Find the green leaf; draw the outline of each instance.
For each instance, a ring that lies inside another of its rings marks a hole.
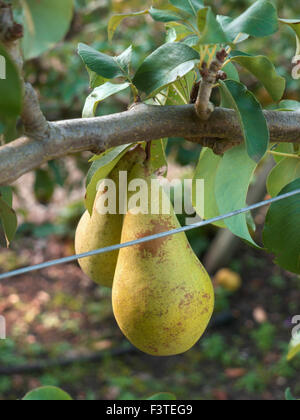
[[[151,7],[149,11],[149,13],[153,19],[154,20],[160,22],[168,23],[169,22],[173,22],[182,21],[182,17],[175,13],[167,10],[161,10]]]
[[[227,26],[223,21],[224,28],[227,34],[231,34],[231,37],[236,37],[240,33],[249,35],[255,37],[263,37],[271,35],[277,32],[279,26],[277,12],[275,8],[271,2],[262,0],[258,0],[249,8],[242,14],[237,18],[228,22]]]
[[[234,19],[228,16],[221,15],[217,15],[217,20],[220,24],[223,30],[226,34],[230,41],[235,41],[235,44],[241,43],[249,38],[249,35],[247,34],[239,34],[238,40],[236,34],[229,31],[227,31],[227,29],[228,25],[232,23]]]
[[[227,74],[227,78],[235,81],[240,82],[240,79],[239,74],[234,64],[230,62],[228,62],[223,68],[222,70]]]
[[[174,401],[176,400],[176,396],[170,393],[158,393],[148,398],[147,400],[160,401],[166,400],[167,401]]]
[[[34,193],[36,198],[40,203],[45,205],[48,204],[53,196],[55,189],[55,183],[52,177],[47,170],[42,169],[38,169],[35,173]]]
[[[185,75],[191,71],[200,58],[199,54],[193,49],[181,43],[169,43],[162,46],[149,56],[145,60],[138,70],[134,78],[133,82],[138,89],[146,93],[148,96],[153,95]]]
[[[22,43],[25,59],[29,60],[38,56],[53,46],[64,38],[70,26],[73,15],[73,0],[52,0],[47,2],[35,0],[23,0],[22,4],[24,12],[24,37]]]
[[[0,221],[3,227],[6,240],[8,246],[13,239],[15,235],[17,228],[17,218],[16,214],[12,208],[12,193],[10,187],[0,187]]]
[[[2,44],[0,44],[0,93],[1,91],[0,100],[0,121],[3,126],[1,131],[6,135],[10,129],[15,127],[16,119],[21,114],[23,94],[19,72],[10,56]]]
[[[276,256],[275,262],[281,267],[296,274],[300,274],[300,227],[299,223],[300,217],[300,193],[298,195],[285,199],[271,205],[267,215],[263,235],[264,244],[268,251]],[[300,177],[280,191],[280,195],[300,189]]]
[[[278,145],[274,151],[281,153],[290,154],[294,154],[294,145],[291,143],[282,143]],[[285,159],[285,157],[283,156],[277,155],[273,155],[273,157],[276,163],[278,163]]]
[[[287,401],[296,401],[296,399],[292,394],[290,388],[288,388],[285,393],[286,402]]]
[[[285,90],[286,82],[284,78],[278,75],[274,66],[271,62],[267,57],[261,55],[257,56],[253,56],[243,53],[239,51],[235,51],[231,53],[231,61],[237,62],[237,63],[245,68],[254,75],[257,79],[261,81],[264,86],[274,101],[277,102],[281,99],[283,95]]]
[[[108,82],[94,89],[94,91],[87,97],[83,111],[83,118],[87,118],[94,117],[99,103],[109,97],[127,89],[131,84],[127,82],[122,84],[113,84]]]
[[[132,60],[133,50],[133,48],[131,44],[123,53],[116,57],[115,58],[115,59],[124,72],[128,74],[130,65]]]
[[[95,88],[100,86],[106,82],[107,82],[108,79],[104,78],[105,77],[100,76],[96,73],[91,70],[87,67],[86,67],[89,77],[89,85],[90,89],[95,89]]]
[[[230,62],[228,62],[223,68],[222,70],[227,74],[227,78],[235,81],[240,82],[240,79],[239,74],[234,64]],[[220,107],[231,109],[234,109],[233,104],[231,98],[228,99],[228,97],[222,94],[221,93],[221,98]]]
[[[199,39],[198,35],[190,35],[181,41],[184,43],[184,44],[189,46],[190,47],[197,47],[199,44]]]
[[[217,203],[215,193],[215,189],[216,175],[220,164],[222,160],[221,156],[214,154],[212,150],[208,148],[202,150],[198,164],[194,175],[193,182],[193,186],[192,203],[198,215],[204,219],[208,220],[208,219],[216,217],[220,215],[219,209]],[[202,209],[197,207],[196,192],[196,180],[201,180],[204,179],[204,214],[202,214]],[[223,221],[222,221],[215,224],[215,225],[223,228],[226,227]]]
[[[190,94],[197,76],[195,71],[193,70],[182,78],[176,81],[169,86],[168,97],[167,102],[166,100],[166,105],[183,105],[189,103],[190,99]]]
[[[93,207],[95,198],[97,193],[97,186],[99,182],[107,177],[121,159],[125,154],[132,146],[131,144],[129,145],[124,145],[114,148],[108,150],[101,155],[96,157],[93,162],[87,176],[87,189],[85,203],[86,207],[90,214],[92,214]]]
[[[163,169],[166,171],[168,166],[166,154],[166,148],[168,140],[169,139],[162,139],[158,140],[152,141],[151,148],[151,167],[153,172]]]
[[[279,109],[276,110],[283,111],[300,111],[300,102],[293,100],[282,100],[279,105]]]
[[[247,155],[244,145],[233,148],[225,153],[225,154],[219,165],[216,176],[215,185],[216,200],[220,214],[225,214],[246,207],[246,203],[247,195],[250,183],[253,177],[256,166],[255,162],[247,156]],[[251,244],[257,246],[250,234],[247,223],[247,218],[245,214],[240,214],[224,221],[229,230],[234,234],[245,240]]]
[[[166,43],[177,42],[182,41],[188,37],[191,36],[191,31],[189,28],[184,25],[177,22],[171,22],[166,25],[167,32],[167,36]],[[198,36],[196,36],[197,40],[198,43]]]
[[[49,386],[44,387],[38,388],[28,393],[23,399],[25,401],[71,401],[72,399],[69,394],[68,394],[64,391],[58,388]]]
[[[292,29],[295,33],[296,37],[296,50],[295,57],[296,55],[296,60],[295,65],[297,62],[297,56],[299,56],[300,54],[300,20],[298,19],[279,19],[280,22],[285,24],[292,28]]]
[[[174,42],[179,41],[177,33],[175,28],[170,26],[167,26],[166,24],[166,33],[167,31],[165,43],[170,43]]]
[[[202,35],[199,40],[199,44],[228,44],[230,41],[226,34],[224,32],[221,26],[217,20],[215,16],[210,7],[202,8],[198,13],[198,27]]]
[[[48,164],[49,168],[52,173],[55,183],[61,187],[64,187],[65,181],[66,181],[68,176],[68,172],[66,169],[66,168],[63,163],[55,160],[51,160],[53,161],[49,161]]]
[[[232,107],[236,110],[241,126],[247,149],[248,154],[255,162],[259,162],[265,154],[268,148],[270,137],[268,126],[260,104],[253,94],[242,84],[232,80],[225,81],[220,81],[220,86],[223,99],[232,104]]]
[[[146,15],[150,12],[147,10],[143,10],[145,11],[135,12],[137,13],[120,14],[112,16],[109,22],[108,27],[108,35],[109,41],[112,41],[115,31],[125,18],[137,17],[140,16]]]
[[[279,19],[280,22],[285,24],[291,27],[294,31],[299,39],[300,39],[300,19]]]
[[[78,46],[78,52],[84,63],[88,68],[97,74],[107,79],[111,79],[125,75],[122,70],[115,61],[113,57],[107,55],[99,52],[93,48],[81,43]]]
[[[90,70],[94,72],[98,75],[107,79],[111,79],[119,77],[126,77],[128,74],[128,65],[131,59],[132,47],[130,47],[123,53],[119,57],[114,57],[104,54],[85,44],[80,43],[78,46],[78,52],[84,63]]]
[[[203,0],[184,0],[186,1],[180,0],[170,0],[170,3],[174,6],[188,14],[192,15],[197,16],[198,11],[202,9],[204,7],[204,3]]]
[[[291,391],[289,387],[286,391],[285,396],[287,401],[300,401],[298,400],[293,396]]]
[[[300,333],[298,333],[291,341],[289,347],[288,355],[287,356],[287,360],[290,361],[296,357],[300,352]]]
[[[295,155],[295,158],[291,158],[287,157],[280,161],[280,163],[276,165],[270,173],[267,182],[267,186],[268,192],[272,197],[276,197],[285,186],[289,184],[296,179],[300,177],[300,155],[298,159]]]
[[[0,195],[1,197],[6,203],[8,205],[11,207],[12,207],[13,199],[13,195],[12,188],[8,186],[0,186]]]

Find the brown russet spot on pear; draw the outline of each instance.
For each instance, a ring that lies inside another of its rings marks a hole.
[[[156,356],[168,356],[182,353],[190,349],[200,338],[206,329],[212,314],[214,305],[214,291],[210,278],[190,246],[184,232],[179,234],[126,248],[120,250],[114,279],[112,296],[114,315],[121,330],[131,343],[145,353]],[[122,243],[180,227],[172,208],[170,214],[164,215],[162,211],[161,198],[150,197],[148,214],[134,214],[136,209],[130,209],[124,218],[121,240]],[[131,170],[130,179],[140,178],[147,182],[150,191],[151,178],[147,165],[139,163]],[[150,204],[155,199],[159,200],[159,214],[151,214]]]
[[[159,233],[173,229],[172,225],[167,219],[167,215],[162,218],[157,220],[151,220],[151,228],[148,230],[143,230],[136,235],[136,239],[139,239]],[[149,254],[154,257],[159,255],[162,245],[166,242],[170,240],[170,237],[165,237],[163,238],[159,238],[155,241],[151,241],[138,245],[142,256],[142,258],[146,258]]]

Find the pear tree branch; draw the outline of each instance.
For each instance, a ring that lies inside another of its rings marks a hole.
[[[23,63],[20,47],[20,39],[23,35],[23,27],[14,21],[11,6],[2,0],[0,0],[0,39],[19,68],[24,90],[24,100],[21,118],[24,126],[24,136],[0,147],[0,185],[7,185],[13,182],[26,173],[39,167],[46,162],[55,159],[80,152],[87,151],[98,154],[112,147],[120,145],[142,141],[150,141],[161,138],[179,136],[196,143],[212,148],[215,153],[221,153],[243,142],[243,136],[237,116],[233,110],[218,108],[214,111],[210,104],[210,98],[213,87],[217,80],[222,77],[221,69],[227,54],[225,50],[219,51],[210,66],[202,69],[202,81],[199,88],[194,89],[190,105],[165,107],[145,105],[139,102],[125,112],[97,118],[71,120],[55,122],[47,122],[41,111],[36,93],[30,84],[25,83],[22,75]],[[285,142],[300,143],[300,113],[292,112],[280,112],[264,111],[270,129],[271,141],[278,143]]]
[[[195,111],[194,104],[181,106],[153,106],[140,103],[135,105],[128,111],[122,113],[87,119],[76,119],[49,123],[49,129],[42,137],[26,136],[0,147],[0,185],[8,185],[26,173],[40,166],[45,162],[79,152],[88,151],[98,154],[110,148],[124,144],[146,141],[169,137],[182,137],[199,144],[209,144],[210,139],[215,144],[228,142],[236,146],[243,142],[243,136],[235,111],[216,107],[209,120],[205,121],[200,120]],[[264,111],[270,132],[271,142],[276,143],[290,142],[300,144],[300,112],[286,112]]]

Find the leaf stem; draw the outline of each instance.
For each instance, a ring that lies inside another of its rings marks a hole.
[[[213,50],[210,52],[207,65],[208,65],[209,68],[211,64],[215,55],[217,49],[217,45],[214,45]]]
[[[157,96],[156,95],[155,99],[159,104],[160,106],[164,106],[160,100],[159,100]]]
[[[233,42],[233,44],[236,44],[242,35],[242,33],[239,33],[236,37]],[[232,47],[229,47],[227,50],[228,55],[231,53],[232,49]]]
[[[200,39],[201,34],[198,30],[198,29],[194,27],[194,25],[189,22],[189,21],[185,19],[181,20],[184,22],[186,26],[190,27],[195,34],[199,36]]]
[[[199,68],[201,69],[207,54],[209,50],[209,46],[207,44],[204,49],[201,45],[200,53],[201,55],[200,59]]]
[[[284,153],[280,152],[277,152],[270,150],[269,149],[268,153],[276,156],[279,156],[291,158],[300,159],[300,156],[293,154]]]
[[[139,93],[135,85],[131,82],[130,85],[133,95],[134,99],[134,103],[135,102],[137,101],[139,97]]]
[[[188,92],[186,78],[185,81],[186,85],[184,87],[183,80],[181,79],[179,79],[179,82],[182,88],[184,93],[185,93],[185,97],[187,102],[185,103],[188,103],[189,98],[189,94]]]
[[[231,59],[229,59],[225,61],[222,67],[223,68],[224,67],[231,62]]]
[[[174,89],[186,105],[187,103],[188,105],[188,101],[187,100],[182,94],[176,86],[174,83],[173,86]]]

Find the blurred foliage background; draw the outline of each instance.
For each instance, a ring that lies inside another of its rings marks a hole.
[[[81,272],[77,265],[58,267],[0,283],[0,313],[7,318],[8,339],[0,342],[0,399],[19,399],[29,390],[40,385],[58,385],[66,389],[76,399],[129,399],[142,398],[160,391],[172,391],[181,399],[283,399],[286,386],[292,387],[295,394],[300,394],[299,374],[300,360],[286,362],[286,354],[291,332],[291,318],[299,308],[300,279],[283,271],[274,265],[270,257],[251,249],[240,243],[239,249],[223,275],[215,277],[217,299],[216,314],[209,331],[197,346],[185,355],[172,358],[155,359],[133,350],[124,341],[113,320],[110,301],[110,292],[93,285]],[[163,25],[144,17],[126,19],[117,31],[112,44],[107,41],[107,23],[111,14],[144,9],[152,3],[133,0],[75,0],[75,12],[71,27],[64,41],[40,57],[27,62],[25,67],[26,77],[39,92],[42,109],[49,120],[80,118],[85,99],[90,91],[87,71],[76,51],[80,41],[106,53],[118,54],[131,44],[135,46],[134,67],[163,42],[165,34]],[[76,225],[83,211],[84,185],[90,154],[86,153],[58,161],[53,161],[34,173],[26,175],[14,184],[15,205],[20,223],[17,237],[10,250],[0,249],[0,270],[5,271],[74,253],[73,240]],[[270,38],[249,40],[243,44],[246,52],[267,55],[287,80],[286,98],[299,100],[299,82],[291,78],[292,60],[295,54],[295,35],[288,27],[282,26],[281,31]],[[198,159],[200,148],[181,139],[171,139],[168,145],[169,177],[188,177]],[[205,2],[220,14],[237,16],[254,1],[213,0]],[[189,239],[200,258],[204,255],[216,233],[212,227],[192,232]],[[129,104],[129,96],[121,94],[102,103],[97,112],[102,115],[126,110]],[[278,7],[280,18],[300,18],[300,3],[278,0],[273,2]],[[247,74],[243,73],[241,78],[267,108],[271,100],[263,88]],[[256,216],[258,225],[263,219],[263,213]],[[31,368],[23,369],[31,363]],[[14,369],[17,364],[21,369]]]

